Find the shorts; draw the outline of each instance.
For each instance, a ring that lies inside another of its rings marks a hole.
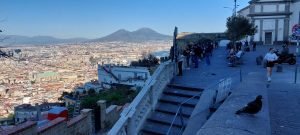
[[[266,65],[266,67],[274,67],[274,62],[268,61]]]

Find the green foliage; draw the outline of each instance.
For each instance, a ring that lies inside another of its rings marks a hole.
[[[98,93],[84,97],[81,101],[81,107],[84,108],[95,108],[97,105],[97,101],[100,100],[106,100],[108,105],[113,104],[120,105],[124,105],[124,104],[132,101],[138,93],[138,91],[133,91],[127,88],[125,88],[119,87],[115,89],[111,89],[109,90],[103,91],[97,94]]]
[[[74,106],[73,105],[69,105],[67,109],[68,109],[69,117],[72,118],[73,116],[74,110]]]
[[[21,49],[15,49],[15,51],[18,55],[21,51]]]
[[[84,91],[81,93],[86,94],[87,93],[86,90],[82,90]]]
[[[91,96],[96,94],[96,91],[93,89],[89,89],[88,91],[88,95],[90,95]]]
[[[155,66],[159,64],[159,59],[152,55],[149,55],[149,56],[139,60],[140,61],[135,61],[131,62],[131,66],[135,66],[146,67],[150,67]]]
[[[232,16],[228,18],[227,19],[226,27],[227,27],[226,33],[229,39],[235,41],[239,40],[247,36],[248,35],[253,35],[255,34],[257,30],[257,26],[256,26],[247,19],[246,17],[242,16]]]
[[[98,63],[99,59],[100,58],[95,58],[91,56],[89,59],[89,60],[91,64],[92,65],[96,65]]]
[[[10,113],[7,118],[10,119],[14,118],[14,114]]]
[[[75,94],[77,96],[79,96],[80,92],[79,94],[79,91],[76,91]]]
[[[67,95],[72,97],[73,95],[73,93],[72,92],[68,93],[70,92],[66,92],[64,91],[60,97],[58,99],[59,101],[63,101],[63,97]]]

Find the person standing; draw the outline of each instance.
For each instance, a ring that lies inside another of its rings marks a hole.
[[[210,52],[209,47],[206,46],[205,49],[205,57],[206,63],[209,67],[210,63],[210,57],[209,59],[210,55]]]
[[[195,47],[194,51],[195,55],[194,59],[195,63],[195,68],[198,68],[199,64],[199,59],[201,56],[201,48],[199,44]]]
[[[269,82],[271,81],[272,69],[274,67],[275,63],[278,58],[278,56],[274,53],[274,49],[272,48],[270,48],[268,53],[265,55],[264,59],[265,59],[267,63],[266,62],[267,72],[267,81]]]
[[[256,51],[256,42],[253,42],[253,46],[252,44],[253,49],[251,50]]]
[[[189,47],[185,49],[183,53],[184,57],[185,55],[187,68],[188,70],[190,67],[190,52],[191,54]]]
[[[178,59],[178,76],[182,76],[183,74],[183,59],[184,59],[182,55],[180,55]]]

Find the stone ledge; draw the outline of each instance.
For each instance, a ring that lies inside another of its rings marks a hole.
[[[269,113],[268,96],[265,81],[264,73],[255,73],[249,75],[244,81],[243,83],[238,86],[236,90],[233,91],[232,95],[227,98],[226,100],[219,108],[201,128],[197,133],[199,135],[211,135],[224,134],[241,135],[256,134],[263,135],[267,135],[271,134],[270,122]],[[250,101],[254,100],[257,95],[263,95],[263,106],[262,110],[258,113],[254,115],[246,115],[244,114],[240,115],[236,115],[235,112],[239,109],[246,105]]]
[[[10,128],[2,130],[0,130],[0,134],[3,135],[9,135],[22,134],[23,131],[33,128],[31,129],[35,130],[37,129],[36,124],[37,126],[37,123],[33,121],[28,121],[24,123],[16,126],[14,126]]]

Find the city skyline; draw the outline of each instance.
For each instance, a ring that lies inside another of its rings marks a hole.
[[[67,0],[62,1],[54,0],[43,0],[45,1],[31,0],[24,1],[18,0],[1,0],[0,18],[1,20],[0,27],[5,35],[41,36],[51,36],[59,38],[73,38],[77,37],[90,38],[88,39],[103,37],[120,29],[125,29],[132,31],[145,27],[151,28],[160,33],[168,35],[172,34],[175,26],[177,26],[181,32],[224,32],[226,28],[225,25],[226,18],[232,14],[233,4],[234,0],[217,0],[213,1],[209,0],[203,0],[199,1],[195,0],[190,0],[189,2],[181,0],[171,0],[159,1],[159,3],[148,0],[129,0],[125,1],[115,0],[103,0],[99,1],[95,0],[90,0],[86,1],[80,0],[75,1]],[[246,6],[249,0],[239,0],[238,3],[238,10]]]

